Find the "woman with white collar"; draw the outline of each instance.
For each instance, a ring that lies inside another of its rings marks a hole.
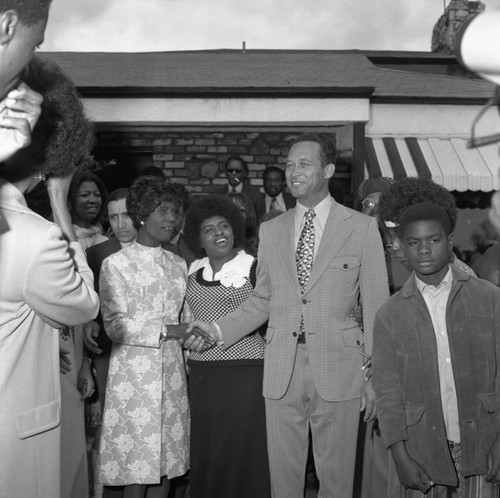
[[[224,351],[216,345],[200,353],[190,352],[188,363],[190,367],[189,385],[191,414],[191,453],[190,498],[238,498],[270,497],[270,489],[264,404],[262,389],[264,341],[259,333],[255,331]],[[255,282],[256,259],[243,250],[245,223],[238,209],[229,198],[210,196],[201,198],[188,210],[184,230],[185,240],[192,252],[206,256],[193,262],[190,268],[186,298],[195,319],[214,321],[236,309],[252,292]]]

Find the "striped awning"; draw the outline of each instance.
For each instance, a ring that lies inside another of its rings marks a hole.
[[[408,176],[426,178],[431,178],[436,182],[449,190],[462,191],[482,191],[487,192],[499,189],[500,143],[473,149],[467,149],[465,138],[436,137],[404,137],[388,136],[378,137],[372,136],[365,139],[366,155],[365,178],[385,176],[397,179]]]

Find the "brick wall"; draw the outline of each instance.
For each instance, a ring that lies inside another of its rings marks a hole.
[[[262,186],[262,174],[266,167],[273,165],[284,168],[289,145],[301,132],[268,131],[264,132],[244,131],[227,131],[221,132],[199,131],[157,131],[128,131],[118,132],[102,131],[97,133],[98,141],[96,157],[105,161],[116,157],[119,163],[125,161],[131,166],[132,175],[136,176],[147,166],[155,166],[162,169],[165,176],[176,182],[184,185],[193,194],[211,193],[227,183],[224,174],[224,162],[232,155],[239,155],[247,161],[249,171],[248,180],[251,185]],[[336,137],[339,154],[336,176],[340,183],[345,183],[345,190],[350,192],[350,162],[352,157],[351,144],[343,144],[346,133],[339,133]]]

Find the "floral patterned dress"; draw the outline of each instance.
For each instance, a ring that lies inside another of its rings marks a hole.
[[[182,349],[177,341],[160,342],[159,338],[164,316],[167,323],[177,324],[182,310],[183,321],[190,319],[189,309],[183,308],[186,288],[187,270],[185,262],[179,257],[158,247],[146,247],[136,242],[103,260],[100,278],[101,307],[106,331],[113,342],[111,354],[99,452],[99,480],[105,485],[158,484],[162,476],[175,477],[183,474],[189,469],[189,413],[185,367]]]

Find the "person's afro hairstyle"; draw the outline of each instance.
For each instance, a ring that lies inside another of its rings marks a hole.
[[[41,114],[32,134],[32,144],[38,155],[37,164],[44,173],[56,176],[63,176],[75,170],[87,168],[91,162],[90,153],[95,142],[94,127],[85,114],[82,102],[73,83],[61,70],[56,64],[38,57],[34,57],[27,67],[22,76],[22,80],[30,87],[43,96],[43,102],[41,108]]]
[[[400,226],[402,233],[404,233],[406,226],[414,222],[423,221],[428,221],[430,220],[439,222],[447,236],[452,232],[451,223],[447,211],[441,206],[433,202],[427,201],[423,201],[412,205],[406,209],[400,218]]]
[[[26,26],[30,26],[39,22],[47,17],[51,1],[52,0],[0,0],[0,14],[9,10],[17,12],[20,21]]]
[[[234,241],[234,247],[239,248],[243,246],[245,241],[245,223],[243,217],[235,203],[227,197],[219,196],[205,196],[195,199],[187,213],[183,232],[185,241],[188,247],[193,253],[199,257],[206,256],[205,250],[201,247],[200,234],[201,224],[206,220],[215,216],[219,216],[226,219],[230,225],[233,231]]]
[[[455,226],[457,218],[457,212],[454,197],[448,190],[429,179],[423,179],[412,177],[407,177],[397,180],[388,187],[382,194],[379,201],[379,218],[383,221],[392,222],[399,226],[402,214],[411,206],[418,203],[427,201],[432,202],[442,207],[448,214],[451,224],[452,231]]]
[[[152,212],[164,202],[172,203],[179,208],[183,207],[184,198],[177,188],[168,183],[167,178],[163,179],[153,176],[144,176],[139,178],[129,187],[126,200],[127,213],[132,220],[134,227],[139,230],[141,223],[147,219]]]

